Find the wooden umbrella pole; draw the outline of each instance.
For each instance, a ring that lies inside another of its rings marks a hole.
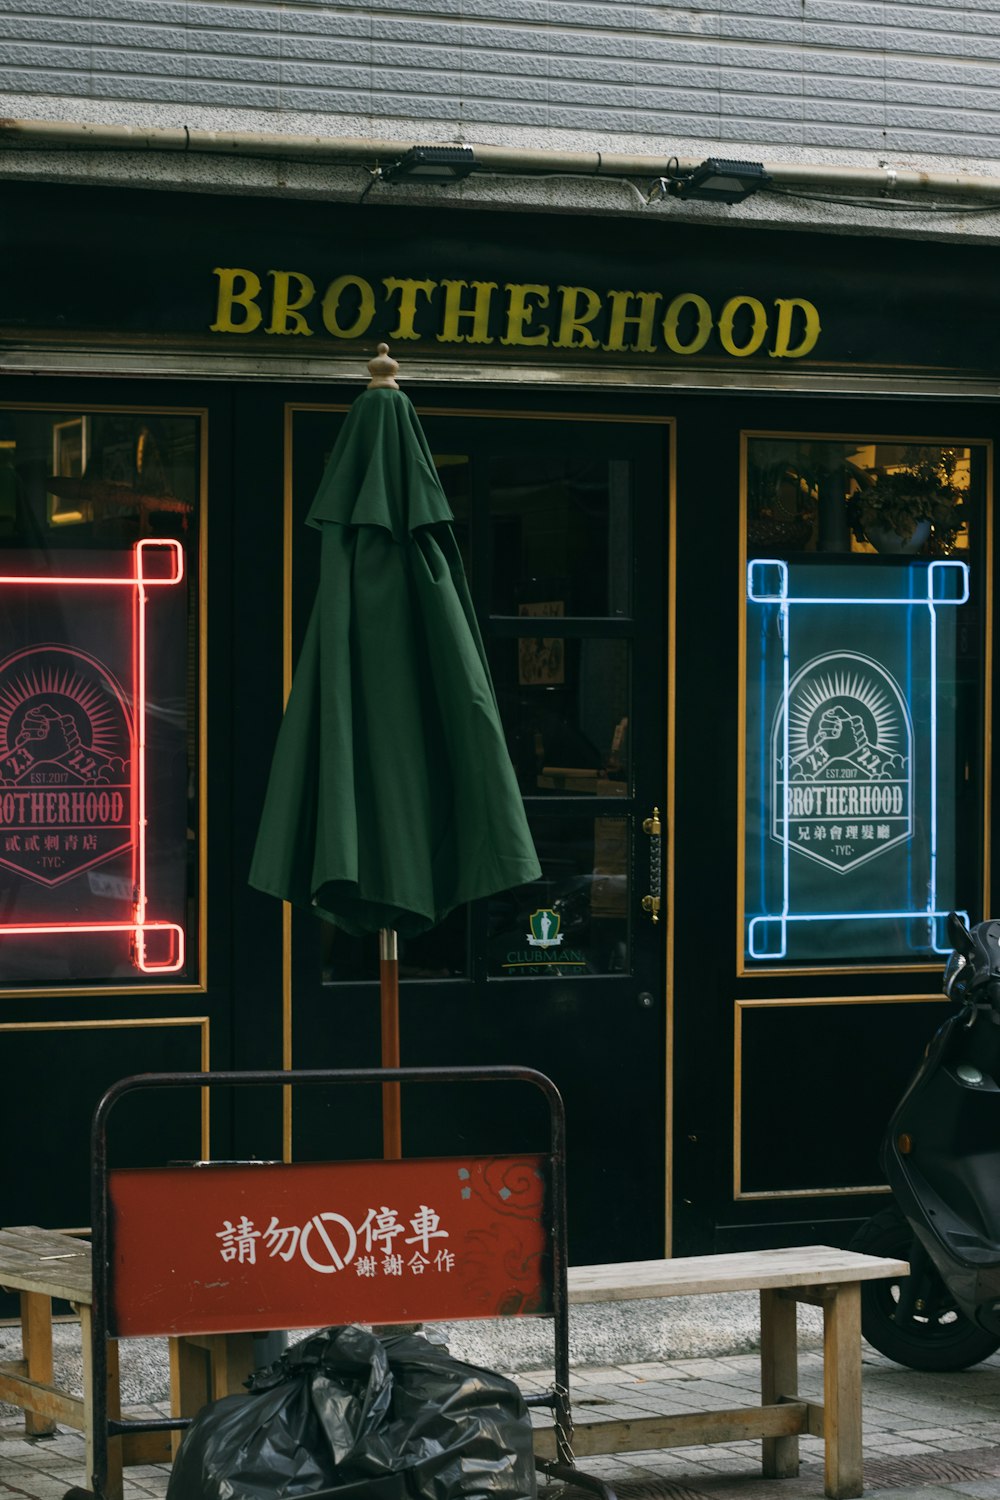
[[[381,1061],[383,1067],[400,1067],[399,991],[397,934],[395,930],[385,928],[379,930],[380,970]],[[401,1137],[401,1091],[399,1083],[384,1083],[382,1087],[383,1159],[400,1159],[402,1154]]]

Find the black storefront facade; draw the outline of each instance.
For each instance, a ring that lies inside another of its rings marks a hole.
[[[0,402],[0,1040],[4,1053],[4,1222],[80,1226],[87,1217],[87,1118],[103,1087],[125,1073],[164,1068],[375,1065],[378,1055],[377,953],[250,890],[245,881],[276,730],[317,576],[318,553],[302,522],[337,429],[380,339],[391,343],[452,504],[511,751],[543,867],[541,883],[464,912],[402,953],[402,1056],[408,1064],[526,1062],[555,1078],[568,1107],[571,1257],[575,1263],[843,1239],[879,1202],[878,1138],[887,1113],[939,1019],[944,916],[953,906],[978,919],[990,911],[991,666],[994,617],[992,251],[960,245],[609,220],[6,184]],[[380,1153],[378,1100],[309,1093],[308,1097],[144,1103],[122,1131],[121,1160]],[[945,467],[962,495],[962,530],[940,527],[913,553],[881,551],[853,520],[872,476]],[[527,1148],[540,1125],[500,1091],[460,1099],[460,1123],[403,1096],[406,1154]]]

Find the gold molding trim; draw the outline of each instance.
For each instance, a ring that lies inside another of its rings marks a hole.
[[[901,995],[856,995],[827,997],[805,996],[780,998],[736,999],[734,1003],[732,1155],[733,1165],[732,1189],[734,1201],[855,1196],[889,1191],[885,1185],[819,1188],[780,1189],[757,1191],[743,1191],[742,1184],[743,1062],[742,1033],[743,1012],[747,1010],[804,1007],[912,1004],[934,1002],[948,1004],[944,995],[905,994]]]
[[[674,974],[676,930],[674,900],[676,785],[676,712],[677,586],[677,421],[671,417],[668,421],[669,447],[668,459],[667,592],[667,661],[665,746],[666,760],[666,838],[665,861],[666,921],[664,966],[665,984],[665,1198],[664,1257],[671,1257],[673,1248],[674,1151],[674,1025],[675,989]]]
[[[780,370],[713,365],[693,369],[645,364],[589,364],[572,360],[556,365],[486,364],[481,360],[464,362],[427,350],[407,359],[408,387],[458,383],[468,386],[509,390],[560,387],[576,391],[614,391],[628,394],[743,393],[747,394],[918,397],[942,399],[996,398],[995,379],[927,372],[919,365],[874,369],[861,363],[831,362],[818,369]],[[248,383],[294,381],[340,387],[357,387],[357,359],[337,354],[318,357],[175,348],[147,344],[140,348],[82,335],[77,339],[1,328],[0,375],[56,374],[67,378],[105,376],[175,379],[226,379]]]
[[[195,563],[197,569],[198,685],[197,693],[198,787],[198,979],[179,983],[114,983],[72,986],[0,986],[0,998],[40,998],[77,999],[103,997],[150,995],[156,996],[202,994],[208,990],[207,940],[208,926],[208,600],[208,518],[209,410],[203,406],[156,404],[131,405],[118,403],[9,401],[2,400],[0,410],[31,412],[71,412],[86,415],[95,413],[192,417],[197,419],[199,444],[198,477],[199,514]]]
[[[44,1032],[49,1031],[61,1033],[84,1030],[134,1030],[197,1027],[200,1031],[200,1071],[207,1072],[211,1066],[210,1017],[204,1015],[187,1017],[155,1017],[119,1018],[96,1020],[75,1020],[67,1022],[43,1021],[11,1022],[0,1023],[0,1034],[18,1032]],[[202,1088],[200,1109],[201,1125],[201,1152],[203,1159],[210,1159],[210,1101],[208,1088]]]
[[[852,1188],[823,1188],[808,1190],[807,1194],[801,1190],[781,1190],[741,1193],[739,1197],[740,1201],[770,1201],[786,1199],[797,1199],[807,1195],[811,1198],[832,1198],[855,1197],[863,1195],[889,1195],[891,1190],[886,1183]]]
[[[983,782],[982,869],[981,876],[984,913],[990,910],[991,893],[989,836],[992,801],[992,773],[993,553],[993,441],[982,437],[848,433],[781,429],[741,429],[739,449],[739,558],[740,600],[738,626],[737,866],[736,975],[740,978],[829,977],[853,975],[913,974],[940,972],[942,964],[929,961],[905,963],[780,966],[748,964],[745,955],[746,724],[747,689],[746,678],[747,619],[745,583],[748,559],[747,540],[747,491],[748,445],[751,440],[766,439],[945,446],[961,446],[982,451],[985,463],[983,518],[983,575],[984,579],[983,650],[984,696],[982,756]]]

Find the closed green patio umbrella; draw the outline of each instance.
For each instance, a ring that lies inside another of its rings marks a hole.
[[[321,533],[320,582],[273,759],[250,875],[251,885],[315,913],[354,935],[381,933],[382,1064],[399,1065],[396,935],[413,936],[437,925],[458,905],[536,879],[540,872],[508,752],[446,500],[414,408],[393,379],[398,366],[380,344],[369,388],[353,403],[306,520]],[[398,1088],[385,1115],[386,1155],[399,1155]]]

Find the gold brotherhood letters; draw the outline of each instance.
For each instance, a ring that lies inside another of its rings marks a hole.
[[[213,333],[300,337],[324,334],[339,341],[364,338],[378,317],[380,334],[391,341],[431,339],[441,344],[476,345],[650,354],[664,350],[683,357],[703,352],[714,334],[726,355],[740,359],[765,351],[771,358],[799,359],[813,352],[822,330],[816,305],[803,297],[776,297],[769,303],[748,294],[729,295],[717,308],[695,291],[668,294],[653,290],[610,290],[603,294],[588,286],[387,277],[373,282],[354,274],[340,274],[321,290],[305,272],[269,269],[263,277],[247,267],[217,267],[218,289]]]

